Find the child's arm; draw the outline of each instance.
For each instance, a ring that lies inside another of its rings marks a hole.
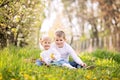
[[[42,60],[46,65],[50,65],[49,58],[45,53],[44,51],[43,54],[42,52],[40,56]]]
[[[68,50],[74,61],[78,64],[82,66],[86,66],[86,65],[77,55],[71,46],[68,45]]]

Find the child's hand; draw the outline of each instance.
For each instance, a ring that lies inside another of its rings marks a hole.
[[[81,66],[86,67],[86,64],[84,63],[82,63]]]

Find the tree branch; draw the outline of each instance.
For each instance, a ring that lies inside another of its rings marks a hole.
[[[9,4],[10,1],[6,2],[5,2],[0,5],[0,8],[5,6],[5,5]]]

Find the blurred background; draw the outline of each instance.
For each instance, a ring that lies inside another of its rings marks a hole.
[[[67,39],[67,41],[76,51],[80,52],[84,51],[88,51],[90,52],[96,49],[105,49],[119,51],[120,53],[120,1],[118,0],[0,0],[0,49],[13,45],[22,47],[29,46],[36,48],[39,48],[39,38],[44,35],[49,35],[52,39],[54,36],[54,32],[59,29],[65,31]]]

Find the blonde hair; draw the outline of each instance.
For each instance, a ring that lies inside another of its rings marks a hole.
[[[48,36],[42,36],[40,39],[40,43],[42,43],[44,41],[50,41],[51,43],[51,38]]]
[[[60,30],[58,30],[55,32],[55,36],[60,37],[64,37],[62,38],[66,39],[64,31]]]

